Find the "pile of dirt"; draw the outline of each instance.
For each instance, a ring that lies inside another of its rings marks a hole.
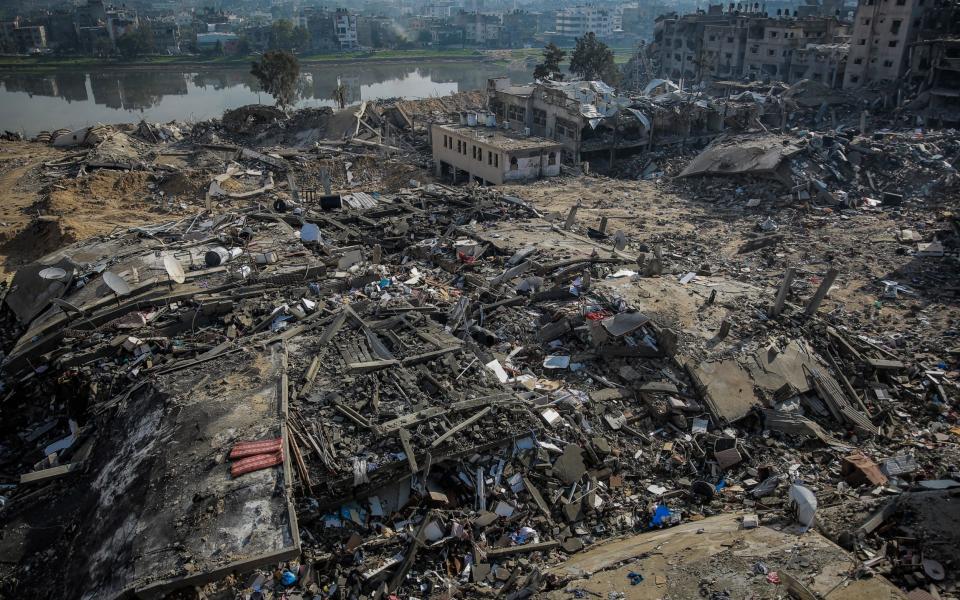
[[[101,170],[79,179],[65,181],[52,190],[43,205],[45,214],[61,217],[62,227],[78,240],[107,233],[118,227],[127,227],[157,221],[185,211],[178,204],[172,208],[165,205],[164,200],[151,189],[153,175],[143,172],[124,172],[108,170]]]
[[[190,171],[173,173],[164,177],[159,184],[158,189],[168,196],[174,196],[178,198],[202,198],[209,184],[209,177],[191,172]]]
[[[90,152],[87,158],[88,164],[97,165],[119,165],[132,167],[148,159],[152,150],[149,145],[122,132],[116,132],[110,134]]]
[[[244,177],[241,179],[236,177],[232,177],[220,183],[220,187],[226,192],[231,193],[243,193],[258,187],[257,182],[250,178]]]
[[[35,241],[32,236],[38,234],[34,220],[37,214],[37,207],[44,184],[42,174],[51,170],[44,166],[45,162],[62,158],[62,152],[47,145],[30,142],[8,142],[0,146],[0,188],[3,192],[3,201],[0,205],[0,275],[16,269],[38,255],[54,250],[59,244],[48,245],[45,240],[58,239],[56,235],[39,235]]]
[[[285,118],[283,111],[273,106],[263,105],[248,105],[224,112],[222,119],[222,123],[230,132],[239,133],[247,132],[253,127],[260,125],[269,125]]]
[[[222,171],[227,161],[223,156],[213,151],[204,149],[193,153],[189,158],[189,164],[195,167]]]
[[[220,121],[212,120],[207,125],[210,129],[203,134],[211,141],[221,136],[234,142],[246,145],[256,144],[261,145],[308,146],[319,140],[329,139],[328,130],[329,120],[334,113],[329,107],[309,108],[298,110],[289,117],[282,111],[275,107],[258,105],[252,105],[225,112]],[[353,120],[353,108],[344,113]]]

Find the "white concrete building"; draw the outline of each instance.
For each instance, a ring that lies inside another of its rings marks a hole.
[[[453,16],[456,7],[454,2],[451,0],[439,0],[425,4],[422,12],[422,16],[437,18],[448,18]]]
[[[556,14],[556,33],[561,36],[568,37],[580,37],[592,31],[599,37],[604,37],[612,35],[614,28],[614,18],[612,10],[590,6],[577,6],[560,9]]]
[[[481,125],[434,124],[431,131],[431,139],[436,173],[438,177],[450,177],[455,183],[476,181],[482,184],[498,185],[508,182],[534,180],[539,178],[559,175],[563,148],[562,144],[549,140],[515,133]],[[481,114],[480,120],[488,118]]]
[[[357,15],[349,13],[348,11],[340,9],[335,13],[334,22],[334,32],[336,37],[340,44],[341,49],[353,49],[358,47],[358,38]]]

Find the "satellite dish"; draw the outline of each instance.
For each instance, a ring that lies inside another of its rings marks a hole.
[[[302,242],[316,242],[320,240],[320,229],[316,224],[308,223],[301,228],[300,237]]]
[[[164,267],[171,280],[179,284],[185,283],[185,274],[181,265],[175,257],[171,255],[164,256]]]
[[[103,279],[106,285],[118,296],[127,295],[131,293],[131,289],[125,280],[118,275],[110,271],[105,271],[103,274]]]
[[[40,277],[45,280],[61,280],[66,277],[67,273],[64,269],[56,267],[49,267],[42,269],[39,273]]]

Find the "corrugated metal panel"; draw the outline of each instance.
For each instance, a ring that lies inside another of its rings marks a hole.
[[[368,209],[376,207],[378,203],[374,197],[364,192],[357,192],[352,194],[342,196],[342,201],[352,208],[359,210],[364,209]]]

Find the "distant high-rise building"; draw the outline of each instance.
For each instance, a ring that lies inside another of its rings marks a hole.
[[[334,21],[335,34],[340,44],[341,49],[353,49],[358,47],[358,27],[357,16],[344,9],[338,9],[335,14]]]

